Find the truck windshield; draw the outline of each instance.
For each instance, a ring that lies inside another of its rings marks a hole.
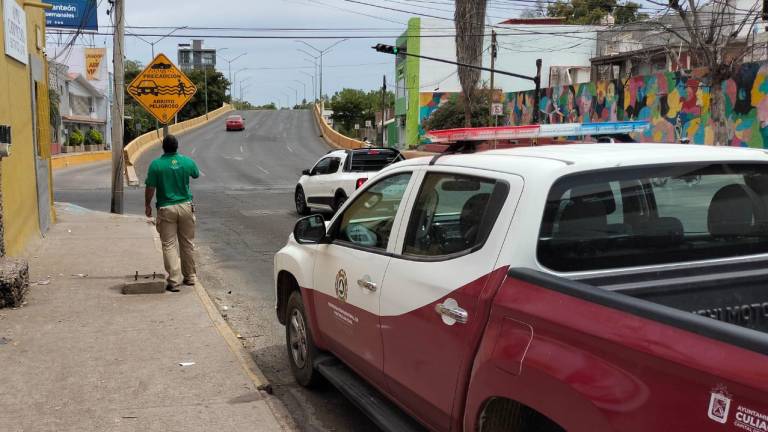
[[[768,164],[715,163],[614,169],[567,176],[560,179],[554,184],[548,196],[538,242],[537,257],[541,264],[555,271],[581,271],[663,264],[768,253]]]

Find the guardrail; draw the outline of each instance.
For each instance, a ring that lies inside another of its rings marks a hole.
[[[134,186],[138,185],[138,177],[135,170],[135,161],[148,149],[160,143],[162,139],[162,129],[158,129],[144,134],[136,138],[124,147],[124,154],[128,184]],[[217,118],[226,113],[234,110],[233,106],[229,104],[225,104],[221,107],[204,115],[168,126],[169,134],[177,134],[189,131],[205,124]]]

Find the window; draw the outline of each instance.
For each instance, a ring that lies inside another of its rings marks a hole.
[[[405,191],[411,177],[411,173],[401,173],[382,179],[358,195],[341,217],[336,237],[338,241],[346,242],[363,247],[382,250],[386,250],[394,221]]]
[[[337,172],[340,165],[340,158],[332,157],[328,157],[320,160],[315,166],[312,170],[312,175],[322,175],[329,174]]]
[[[355,172],[373,172],[378,171],[395,162],[403,160],[403,158],[397,150],[385,149],[369,149],[367,150],[354,150],[350,152],[346,160],[346,171]]]
[[[690,164],[674,167],[664,166],[620,169],[565,177],[556,182],[549,195],[540,231],[537,254],[541,264],[558,271],[579,271],[661,264],[741,256],[768,252],[768,165],[752,164]]]
[[[404,251],[406,255],[429,257],[452,255],[472,250],[485,242],[497,216],[506,194],[506,188],[496,188],[501,184],[493,180],[476,177],[443,173],[431,173],[426,176],[413,208],[405,240]]]

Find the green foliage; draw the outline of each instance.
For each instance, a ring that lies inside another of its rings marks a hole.
[[[382,105],[382,98],[381,91],[374,90],[367,92],[356,89],[343,89],[332,97],[328,106],[333,112],[332,118],[340,133],[349,136],[355,135],[354,125],[359,124],[362,128],[366,120],[375,121],[375,113],[381,111]],[[385,107],[389,108],[394,105],[394,94],[388,91],[385,97]]]
[[[78,129],[74,129],[70,134],[69,138],[68,145],[73,146],[83,145],[85,138],[82,132]]]
[[[183,109],[179,112],[178,119],[179,122],[207,114],[206,113],[206,77],[207,75],[208,110],[209,112],[221,107],[223,103],[230,101],[227,93],[229,82],[220,71],[211,71],[195,70],[187,73],[188,78],[192,81],[197,88],[197,92]]]
[[[98,145],[103,144],[103,136],[99,131],[94,129],[90,129],[85,136],[85,143],[89,145]]]
[[[549,5],[547,9],[547,16],[554,17],[565,17],[568,24],[591,25],[601,24],[602,19],[609,15],[613,16],[616,24],[624,24],[648,18],[647,14],[639,12],[640,4],[631,1],[627,1],[620,3],[616,0],[572,0],[568,1],[558,0],[554,3]]]
[[[456,97],[451,99],[436,110],[432,114],[426,121],[424,125],[425,131],[456,128],[461,128],[465,126],[465,111],[464,98],[460,97]],[[490,91],[484,89],[478,91],[471,106],[472,127],[481,127],[489,125],[490,118],[489,114],[491,104]]]

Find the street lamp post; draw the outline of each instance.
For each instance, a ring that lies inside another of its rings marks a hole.
[[[237,76],[240,72],[245,71],[251,69],[246,67],[240,69],[236,71],[234,75],[234,79],[231,83],[232,87],[230,93],[231,98],[233,96],[233,92],[236,91],[237,87],[236,85],[237,83]]]
[[[295,95],[295,102],[294,106],[298,106],[298,89],[295,88],[290,86],[288,86],[286,87],[294,91]]]
[[[316,99],[316,89],[315,82],[314,80],[315,76],[306,72],[302,71],[300,71],[298,72],[309,77],[312,81],[312,85],[313,91],[312,93],[314,98]]]
[[[240,94],[239,92],[241,103],[243,100],[243,93],[242,93],[244,86],[243,88],[243,83],[251,79],[251,77],[247,77],[241,80],[240,81],[239,88],[240,86]]]
[[[290,95],[287,93],[283,91],[281,91],[281,94],[286,97],[286,105],[285,105],[289,110],[290,108]]]
[[[304,91],[304,97],[303,101],[306,101],[307,96],[306,91],[306,84],[302,81],[298,80],[294,80],[294,82],[300,83],[303,87]]]
[[[323,100],[323,58],[324,54],[328,52],[333,48],[339,44],[348,40],[349,39],[343,39],[333,44],[326,48],[321,50],[302,40],[296,41],[309,47],[315,51],[319,54],[320,64],[319,84],[320,94],[320,100]]]
[[[243,53],[239,55],[230,60],[223,57],[221,58],[228,63],[228,72],[229,82],[230,100],[232,97],[232,91],[233,87],[232,86],[233,82],[232,81],[232,77],[231,64],[238,59],[245,55],[247,53]]]

